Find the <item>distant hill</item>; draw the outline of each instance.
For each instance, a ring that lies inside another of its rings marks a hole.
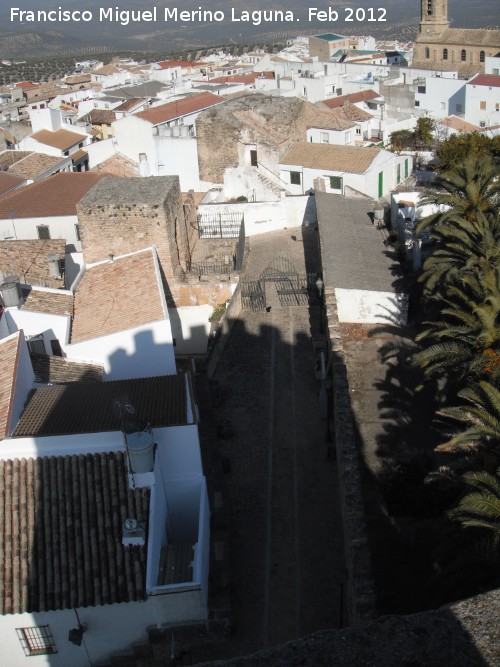
[[[231,8],[234,7],[236,16],[240,17],[242,11],[249,8],[247,0],[206,0],[205,4],[196,0],[186,0],[182,3],[170,0],[154,0],[139,3],[135,0],[114,0],[113,4],[98,0],[87,0],[83,6],[80,0],[66,0],[62,8],[93,11],[94,19],[91,23],[55,23],[11,22],[8,8],[0,8],[0,57],[11,58],[33,55],[48,55],[99,50],[104,46],[117,49],[158,50],[175,51],[224,43],[244,43],[263,41],[281,41],[299,34],[310,34],[333,31],[342,34],[370,34],[379,38],[399,38],[405,40],[414,38],[419,18],[419,4],[416,0],[410,4],[401,0],[387,0],[379,4],[387,9],[386,22],[346,22],[346,6],[364,9],[374,6],[373,0],[358,0],[354,4],[346,0],[335,2],[331,6],[339,12],[339,21],[335,23],[309,22],[302,0],[276,0],[271,7],[275,10],[292,10],[299,21],[255,24],[231,21]],[[449,0],[449,12],[455,27],[479,27],[499,24],[500,17],[490,0]],[[112,6],[124,10],[146,10],[158,7],[157,23],[139,22],[124,26],[114,22],[99,22],[96,18],[99,14],[99,8]],[[204,9],[224,11],[226,18],[225,22],[203,23],[197,20],[189,23],[164,23],[163,18],[164,7],[177,7],[181,10],[195,11],[201,4]],[[46,10],[57,5],[49,0],[16,0],[16,6],[23,10]],[[263,0],[253,0],[250,10],[269,10],[269,3]],[[327,4],[317,3],[320,9],[327,8]],[[15,38],[22,35],[22,40]]]

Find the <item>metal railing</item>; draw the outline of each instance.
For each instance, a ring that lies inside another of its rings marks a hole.
[[[243,223],[243,212],[238,212],[234,213],[229,212],[225,213],[203,213],[198,215],[197,221],[199,238],[239,238],[240,234],[240,230]]]

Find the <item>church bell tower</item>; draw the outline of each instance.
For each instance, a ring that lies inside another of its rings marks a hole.
[[[421,12],[420,33],[423,35],[437,35],[441,33],[446,29],[449,28],[449,23],[447,15],[447,8],[448,0],[421,0]]]

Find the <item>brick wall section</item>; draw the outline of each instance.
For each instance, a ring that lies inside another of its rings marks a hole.
[[[334,289],[326,287],[325,292],[326,313],[331,351],[333,358],[332,370],[333,378],[333,412],[335,435],[336,458],[338,465],[340,501],[344,532],[345,559],[347,568],[346,601],[349,625],[354,625],[375,617],[375,590],[372,576],[370,552],[364,506],[359,454],[350,399],[350,394]]]
[[[209,342],[209,353],[207,371],[207,376],[212,378],[222,356],[227,342],[230,336],[232,328],[239,317],[241,310],[241,288],[239,283],[227,307],[224,315],[220,323],[215,336]]]
[[[156,246],[166,293],[168,305],[174,306],[176,283],[182,276],[181,258],[185,258],[186,252],[187,235],[184,229],[184,213],[181,201],[179,182],[178,177],[122,178],[103,178],[77,205],[77,211],[85,264],[107,259],[110,254],[117,256],[143,249],[152,245]]]

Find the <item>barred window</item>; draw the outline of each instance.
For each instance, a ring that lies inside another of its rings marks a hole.
[[[44,626],[34,627],[16,628],[17,634],[26,656],[31,656],[58,653],[48,624]]]

